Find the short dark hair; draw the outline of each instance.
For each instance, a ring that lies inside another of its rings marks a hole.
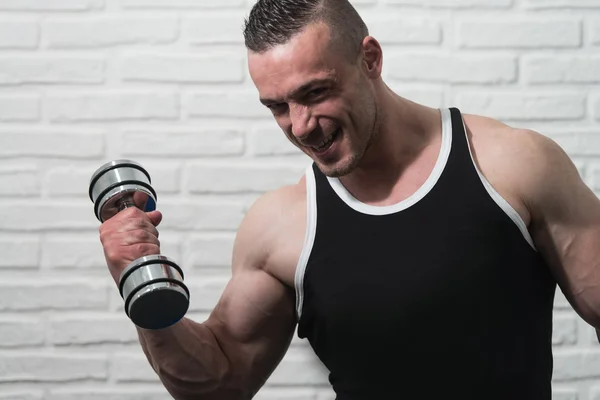
[[[251,10],[244,22],[244,35],[246,48],[257,53],[262,53],[278,45],[284,44],[310,24],[320,22],[326,23],[330,27],[331,43],[338,49],[342,49],[352,61],[357,57],[363,39],[369,34],[367,26],[354,7],[346,0],[258,0]]]

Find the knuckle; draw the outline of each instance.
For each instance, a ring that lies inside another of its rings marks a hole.
[[[139,229],[135,230],[130,233],[132,235],[134,239],[141,241],[146,239],[147,237],[147,232],[143,230]]]
[[[139,243],[135,245],[135,252],[141,256],[148,255],[155,253],[155,249],[153,245],[146,243]]]
[[[118,253],[111,248],[107,248],[105,251],[105,255],[107,260],[111,262],[113,262],[118,259]]]
[[[124,210],[123,215],[127,217],[132,217],[140,215],[138,213],[139,209],[136,207],[129,207]]]

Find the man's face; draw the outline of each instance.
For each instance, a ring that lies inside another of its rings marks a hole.
[[[258,90],[261,100],[272,112],[276,121],[291,142],[314,160],[322,172],[329,176],[342,176],[352,171],[361,159],[373,134],[376,112],[373,88],[368,78],[363,74],[361,61],[351,64],[341,51],[335,51],[330,44],[329,28],[324,24],[312,24],[287,43],[260,54],[249,52],[249,72]]]

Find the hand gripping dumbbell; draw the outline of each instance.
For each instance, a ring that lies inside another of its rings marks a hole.
[[[119,281],[119,291],[125,302],[125,312],[135,325],[147,329],[161,329],[172,325],[180,320],[187,312],[189,305],[189,291],[183,281],[184,277],[183,271],[173,260],[161,255],[150,255],[136,259],[122,271]],[[101,223],[128,207],[136,207],[145,212],[155,211],[157,195],[152,187],[149,173],[139,164],[130,160],[115,160],[102,165],[92,176],[89,186],[89,195],[94,205],[94,213]]]

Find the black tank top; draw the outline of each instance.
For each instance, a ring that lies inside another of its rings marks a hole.
[[[441,110],[443,129],[442,147],[432,173],[420,189],[407,199],[395,205],[382,207],[366,205],[353,198],[337,179],[325,177],[313,163],[307,170],[307,233],[295,277],[299,337],[307,339],[329,372],[329,378],[338,400],[418,399],[423,400],[458,399],[551,400],[552,352],[552,314],[556,284],[535,246],[521,217],[493,188],[477,168],[472,157],[460,111],[452,108]]]

